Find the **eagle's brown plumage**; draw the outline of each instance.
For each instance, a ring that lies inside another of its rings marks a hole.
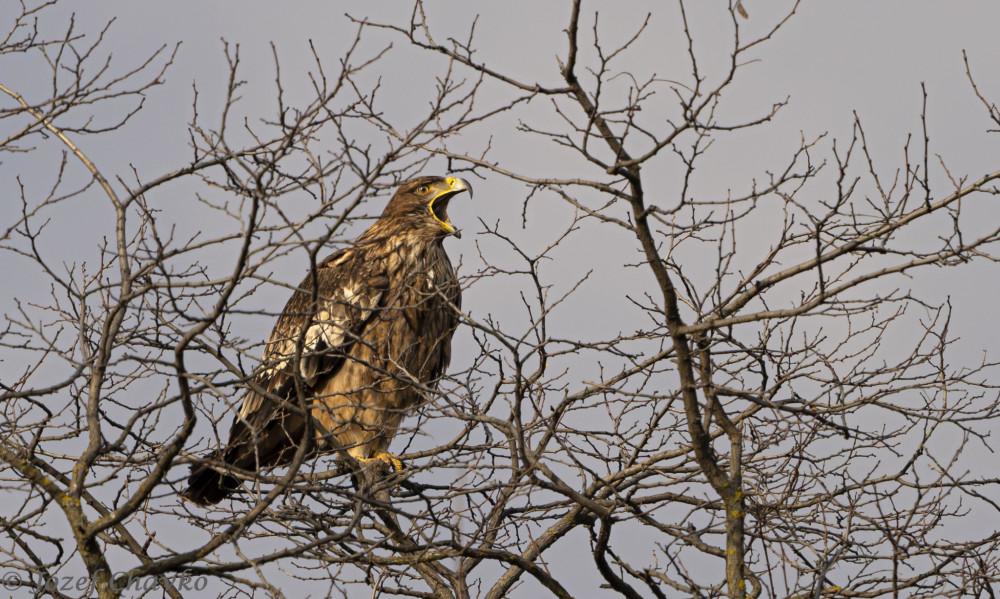
[[[315,435],[306,450],[345,450],[353,457],[364,460],[384,455],[405,413],[422,399],[421,386],[434,387],[450,361],[450,340],[457,325],[460,290],[442,242],[446,236],[458,233],[447,217],[447,204],[453,195],[472,188],[461,178],[421,177],[405,182],[389,201],[382,215],[354,244],[324,259],[292,295],[270,336],[254,379],[256,385],[247,391],[231,428],[227,446],[208,457],[247,472],[290,463],[306,429],[296,390],[296,367]],[[238,479],[207,464],[193,466],[184,497],[198,504],[214,504],[238,488]]]

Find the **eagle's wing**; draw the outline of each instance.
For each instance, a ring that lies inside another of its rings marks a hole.
[[[288,302],[268,340],[261,363],[254,381],[270,394],[289,397],[297,369],[307,389],[313,385],[318,374],[329,376],[339,370],[351,346],[356,342],[382,302],[390,281],[381,265],[365,259],[365,255],[356,248],[348,248],[332,255],[318,265],[315,279],[310,275],[305,278]],[[245,395],[238,419],[253,426],[257,420],[268,419],[276,406],[259,393],[251,391]]]

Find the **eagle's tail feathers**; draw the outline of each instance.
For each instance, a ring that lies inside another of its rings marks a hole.
[[[192,466],[192,472],[188,479],[188,487],[181,493],[182,497],[199,505],[205,506],[216,504],[239,488],[239,482],[236,478],[205,465]]]

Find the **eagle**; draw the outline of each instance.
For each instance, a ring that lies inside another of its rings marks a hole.
[[[363,463],[378,460],[400,469],[402,462],[387,451],[403,417],[433,389],[449,364],[451,339],[459,321],[460,287],[442,242],[447,236],[461,236],[447,215],[449,202],[456,194],[473,189],[466,180],[456,177],[423,176],[404,182],[389,201],[379,219],[352,244],[321,260],[292,294],[267,341],[260,366],[255,370],[230,429],[227,445],[193,466],[183,497],[199,505],[214,505],[240,487],[233,470],[252,472],[289,464],[303,442],[307,453],[343,451]]]

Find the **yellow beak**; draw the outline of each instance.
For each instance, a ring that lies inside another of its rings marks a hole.
[[[473,190],[470,184],[464,179],[457,177],[450,177],[445,179],[446,189],[434,196],[429,203],[429,208],[432,215],[441,225],[444,230],[449,234],[461,238],[461,232],[453,226],[446,214],[444,220],[438,217],[434,210],[434,202],[439,199],[445,197],[450,197],[463,191],[468,191],[471,199],[473,195]]]

